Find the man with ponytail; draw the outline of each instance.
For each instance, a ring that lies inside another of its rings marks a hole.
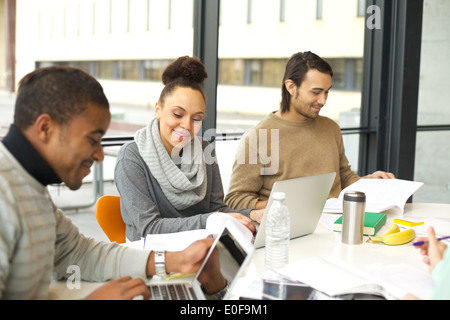
[[[345,154],[342,136],[338,124],[332,120],[319,114],[325,104],[332,86],[333,70],[325,60],[310,51],[293,54],[287,63],[281,89],[281,101],[279,110],[272,112],[241,138],[241,142],[238,148],[236,159],[245,159],[245,154],[251,153],[258,145],[257,154],[258,163],[235,161],[229,187],[229,191],[224,202],[231,208],[256,208],[260,209],[265,207],[273,185],[276,181],[331,172],[336,172],[336,177],[330,193],[330,197],[337,197],[340,191],[344,188],[361,178],[351,170],[349,162]],[[260,132],[272,133],[275,131],[278,140],[277,149],[272,148],[273,144],[256,142],[249,138],[251,133],[259,139],[266,136]],[[378,171],[364,178],[395,178],[391,173]],[[277,171],[264,170],[273,165],[273,160],[277,162]],[[265,161],[265,155],[270,155],[272,161]]]

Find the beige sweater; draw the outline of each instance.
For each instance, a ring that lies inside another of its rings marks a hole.
[[[49,286],[53,278],[60,279],[72,276],[73,272],[66,270],[69,266],[76,265],[80,268],[82,280],[97,281],[103,281],[125,275],[139,276],[145,278],[145,271],[149,253],[142,250],[129,249],[114,243],[103,243],[84,237],[66,216],[54,205],[46,188],[25,171],[15,158],[11,155],[2,143],[0,144],[0,299],[47,299]]]
[[[252,129],[248,130],[241,139],[237,152],[230,181],[229,190],[224,202],[231,208],[254,208],[259,196],[260,200],[268,199],[274,182],[298,177],[315,175],[330,172],[337,172],[329,197],[337,197],[341,190],[355,181],[358,177],[351,169],[345,154],[341,132],[339,126],[332,120],[326,117],[319,116],[317,119],[300,122],[283,119],[271,113]]]

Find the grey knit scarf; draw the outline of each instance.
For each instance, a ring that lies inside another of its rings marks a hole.
[[[162,142],[159,129],[159,120],[155,118],[144,128],[136,132],[134,139],[138,147],[139,152],[154,177],[158,182],[164,194],[174,207],[178,210],[183,210],[203,200],[206,193],[207,182],[206,175],[206,168],[201,141],[196,135],[191,142],[184,147],[181,158],[173,158],[169,155]],[[182,163],[176,163],[177,161]]]

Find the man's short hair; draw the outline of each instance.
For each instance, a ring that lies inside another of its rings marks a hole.
[[[26,75],[19,83],[19,87],[15,105],[14,121],[14,125],[21,130],[25,129],[34,123],[39,116],[45,113],[50,115],[58,124],[66,124],[76,115],[82,113],[86,108],[88,104],[94,104],[100,107],[109,108],[109,103],[99,82],[93,77],[87,73],[79,69],[65,66],[54,66],[52,67],[40,68]]]
[[[307,72],[311,69],[316,69],[321,72],[333,76],[333,72],[331,67],[324,59],[313,53],[309,51],[305,52],[299,52],[291,56],[287,63],[283,80],[282,85],[282,97],[280,105],[281,114],[289,111],[290,95],[288,91],[285,86],[285,81],[289,79],[295,83],[297,87],[300,87],[304,79]]]

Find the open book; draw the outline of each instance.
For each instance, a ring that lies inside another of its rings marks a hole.
[[[331,261],[320,258],[307,258],[287,265],[279,271],[282,276],[290,280],[304,283],[309,285],[315,289],[332,297],[336,297],[351,294],[368,294],[380,296],[390,300],[395,299],[401,299],[405,294],[409,293],[413,294],[422,299],[430,299],[433,288],[433,283],[430,276],[405,264],[391,265],[370,265],[362,269],[340,262]],[[389,279],[384,275],[390,275]]]
[[[225,213],[219,212],[214,212],[208,217],[205,229],[199,229],[163,234],[148,234],[145,239],[144,245],[144,249],[149,250],[181,251],[197,240],[204,239],[212,235],[217,235],[221,230],[224,224],[228,221],[232,221],[243,234],[251,241],[253,237],[251,231],[244,226],[233,217]]]
[[[411,181],[398,179],[361,179],[342,190],[338,198],[331,198],[327,200],[323,212],[334,213],[343,213],[343,199],[345,192],[350,190],[364,192],[366,196],[366,212],[382,212],[392,208],[398,208],[403,213],[406,202],[423,184],[422,182]]]

